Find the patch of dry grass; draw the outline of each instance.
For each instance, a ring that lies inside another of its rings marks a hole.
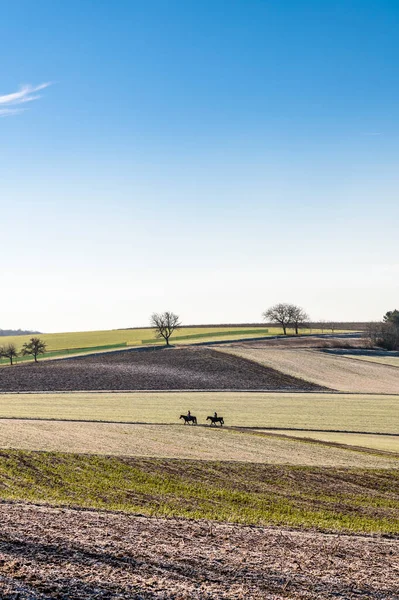
[[[254,345],[234,345],[217,349],[221,352],[225,352],[251,360],[264,366],[278,370],[286,374],[300,378],[326,387],[344,392],[399,394],[399,379],[398,372],[386,365],[370,363],[358,360],[350,360],[343,356],[332,355],[318,350],[302,349],[281,349],[277,350]]]
[[[198,417],[199,423],[205,423],[206,417],[216,411],[225,418],[226,425],[253,427],[271,427],[383,433],[399,433],[399,396],[379,395],[312,393],[221,392],[143,392],[105,393],[66,393],[0,394],[0,418],[70,419],[75,420],[128,422],[139,423],[177,423],[179,415],[189,410]]]
[[[345,357],[348,358],[374,363],[391,366],[395,367],[399,367],[399,355],[392,356],[386,355],[377,355],[373,356],[360,354],[345,354]]]
[[[347,433],[337,432],[314,431],[302,430],[268,430],[266,429],[261,431],[285,435],[292,437],[296,437],[316,440],[366,448],[383,451],[399,453],[399,434],[395,436],[368,434]]]
[[[381,456],[323,445],[282,438],[275,435],[265,435],[233,430],[179,425],[129,425],[119,424],[28,421],[12,420],[0,422],[0,447],[27,450],[37,450],[96,454],[231,461],[258,463],[321,466],[376,468],[390,468],[399,467],[399,460],[393,457]]]

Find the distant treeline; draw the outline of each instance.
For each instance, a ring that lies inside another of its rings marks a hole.
[[[367,330],[370,325],[370,322],[340,322],[325,320],[325,321],[302,323],[299,328],[322,329],[328,329],[332,327],[335,330],[362,331]],[[239,328],[248,327],[252,328],[256,327],[263,328],[278,327],[278,324],[270,322],[271,323],[260,322],[262,323],[227,323],[192,325],[183,325],[183,329],[194,328],[201,328],[224,327]],[[152,327],[130,327],[128,328],[119,328],[118,330],[152,329]]]
[[[17,329],[19,330],[5,329],[1,329],[0,327],[0,336],[13,336],[22,335],[37,334],[42,332],[37,331],[25,330]]]

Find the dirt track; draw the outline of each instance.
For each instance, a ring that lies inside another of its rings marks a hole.
[[[0,538],[0,591],[2,600],[105,599],[242,599],[277,600],[287,598],[320,600],[340,597],[347,600],[366,598],[393,600],[399,598],[399,540],[367,537],[296,532],[278,529],[237,526],[199,521],[170,520],[23,505],[1,504],[0,509],[2,527]]]
[[[287,390],[297,390],[310,391],[327,389],[319,385],[307,382],[252,362],[242,358],[225,354],[206,348],[172,348],[167,350],[159,349],[144,352],[130,351],[96,355],[64,360],[44,361],[37,364],[32,363],[0,368],[0,391],[45,391],[84,390],[157,390],[194,389],[205,390],[228,389]]]

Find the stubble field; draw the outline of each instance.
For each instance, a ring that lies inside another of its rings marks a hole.
[[[206,417],[216,411],[223,417],[227,426],[337,431],[399,434],[399,396],[370,394],[294,393],[241,392],[165,392],[44,393],[0,394],[0,418],[74,420],[164,424],[181,423],[179,416],[189,410],[197,416],[200,424],[206,423]]]
[[[0,420],[0,448],[10,448],[39,451],[82,453],[105,455],[140,456],[161,458],[232,461],[257,463],[344,467],[383,468],[399,468],[399,438],[393,438],[390,450],[398,455],[378,454],[376,449],[368,452],[320,443],[309,443],[308,441],[279,436],[276,432],[265,432],[246,429],[242,430],[176,425],[143,425],[108,423],[95,423],[25,420]],[[303,432],[295,435],[299,438],[313,437]],[[347,433],[340,436],[340,443],[343,444]]]
[[[250,360],[269,368],[273,368],[291,376],[303,379],[318,385],[344,392],[399,394],[399,373],[397,369],[388,365],[351,359],[344,356],[339,356],[314,349],[271,349],[262,342],[259,343],[233,344],[219,349],[219,351]]]

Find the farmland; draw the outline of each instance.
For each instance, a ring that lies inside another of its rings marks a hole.
[[[189,598],[193,600],[228,599],[277,600],[298,598],[305,600],[340,598],[351,600],[362,598],[392,599],[398,596],[398,547],[396,539],[351,535],[331,535],[315,531],[303,532],[285,528],[249,527],[213,521],[157,518],[91,511],[85,511],[16,504],[1,504],[2,537],[0,548],[0,584],[3,598],[11,599],[22,598],[42,600],[71,597],[79,600],[162,599]]]
[[[47,503],[60,506],[117,510],[154,516],[201,518],[257,525],[313,526],[321,530],[398,533],[398,521],[390,521],[399,511],[399,480],[398,469],[328,468],[313,466],[293,466],[215,461],[175,460],[156,458],[91,456],[68,453],[0,450],[0,478],[2,499]]]
[[[347,358],[380,364],[396,367],[399,367],[399,355],[396,354],[398,353],[392,354],[387,353],[383,355],[375,355],[373,356],[361,354],[345,354],[346,359]]]
[[[334,447],[321,443],[309,443],[305,441],[280,436],[275,433],[265,433],[250,430],[214,429],[207,427],[185,427],[181,425],[153,425],[83,422],[37,421],[9,420],[0,422],[0,448],[14,448],[24,450],[87,453],[101,455],[139,456],[174,459],[212,460],[260,463],[339,467],[352,467],[390,469],[399,467],[399,438],[393,438],[393,452],[396,444],[397,456],[355,451],[342,447]],[[341,434],[341,438],[345,440],[345,434]],[[301,437],[310,437],[304,433]]]
[[[199,347],[189,348],[163,348],[140,351],[131,351],[115,352],[68,359],[25,364],[14,368],[2,369],[0,373],[0,391],[51,391],[74,390],[129,390],[212,389],[317,390],[324,389],[319,385],[307,382],[246,360],[242,358],[220,353],[212,349]]]
[[[279,429],[278,434],[295,438],[312,439],[317,441],[330,442],[336,444],[340,444],[398,453],[399,455],[399,434],[395,435],[372,434],[352,433],[342,432],[320,431],[292,429],[287,430]],[[276,433],[276,430],[261,430],[267,432]]]
[[[47,344],[47,350],[45,356],[49,358],[118,349],[151,345],[163,345],[163,341],[156,338],[153,329],[147,328],[124,329],[97,331],[39,334],[40,338]],[[280,327],[242,326],[184,327],[178,329],[170,340],[174,344],[183,345],[193,343],[213,341],[238,340],[242,338],[280,336],[283,332]],[[29,341],[31,335],[23,335],[19,336],[0,336],[0,346],[14,343],[19,351],[23,344]],[[316,335],[323,330],[312,329],[302,329],[301,338],[311,333]],[[32,360],[28,357],[19,357],[18,362]],[[7,359],[0,359],[0,364],[8,364]],[[336,330],[337,335],[342,331]]]
[[[0,370],[0,398],[0,590],[3,597],[47,600],[51,598],[103,599],[142,598],[250,598],[257,599],[357,597],[395,598],[398,576],[393,563],[398,555],[399,473],[399,394],[331,392],[349,384],[352,363],[363,368],[396,372],[395,368],[322,352],[313,346],[335,344],[334,340],[304,337],[255,342],[230,342],[229,346],[136,350],[24,364]],[[277,356],[298,351],[312,358],[315,372],[330,385],[306,378],[310,367],[304,364],[301,377],[278,364],[273,368],[250,356],[231,355],[254,345]],[[205,427],[206,417],[216,411],[225,418],[225,428]],[[328,373],[323,359],[349,364],[342,375]],[[198,417],[199,426],[185,426],[177,418],[189,410]],[[382,389],[382,378],[374,377],[375,389]]]
[[[399,394],[399,380],[398,371],[390,366],[357,360],[352,360],[345,357],[313,349],[271,349],[262,343],[232,344],[221,349],[224,352],[250,360],[267,367],[275,369],[292,376],[297,377],[316,384],[344,392]]]
[[[251,427],[314,430],[344,431],[395,434],[399,432],[399,396],[380,395],[310,393],[222,392],[145,392],[109,393],[94,393],[0,394],[0,418],[74,420],[159,424],[179,423],[178,416],[189,409],[198,416],[199,423],[204,423],[207,416],[216,410],[225,417],[226,425],[241,427]]]

